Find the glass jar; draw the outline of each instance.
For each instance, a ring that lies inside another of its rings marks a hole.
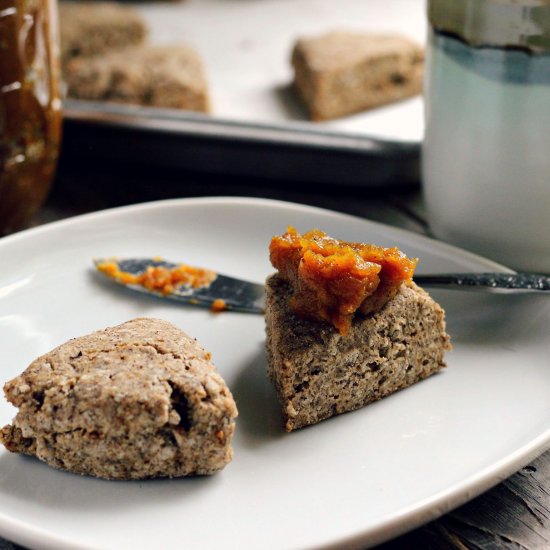
[[[0,234],[6,234],[24,226],[40,207],[49,191],[55,171],[59,149],[61,125],[61,105],[59,93],[59,50],[56,0],[0,0]]]
[[[425,108],[426,128],[422,156],[424,194],[430,226],[435,236],[482,254],[517,269],[550,273],[550,0],[429,0],[429,37],[425,89]]]

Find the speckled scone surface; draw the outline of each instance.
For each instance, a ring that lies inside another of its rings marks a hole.
[[[64,63],[73,57],[98,55],[114,50],[138,45],[144,42],[147,32],[145,24],[137,11],[132,6],[126,6],[113,2],[59,2],[60,37],[62,58]]]
[[[1,430],[0,439],[8,450],[36,456],[53,467],[109,479],[133,479],[210,474],[224,467],[232,458],[231,443],[237,412],[232,395],[210,360],[210,356],[195,340],[173,325],[163,320],[139,318],[120,325],[71,340],[35,360],[21,375],[5,384],[4,389],[7,399],[20,410],[12,423]]]
[[[307,106],[311,119],[317,121],[331,119],[374,108],[419,94],[422,89],[423,67],[423,49],[411,40],[397,35],[377,35],[336,31],[319,36],[299,39],[293,49],[292,62],[295,71],[294,86]]]
[[[444,311],[426,292],[413,283],[409,285],[403,284],[398,294],[377,313],[354,319],[348,334],[343,336],[329,324],[301,319],[291,312],[288,305],[290,287],[277,274],[267,279],[266,321],[268,374],[274,385],[282,408],[287,432],[313,424],[337,414],[357,409],[427,377],[445,367],[444,353],[451,349],[449,337],[445,331]]]
[[[64,76],[67,84],[69,96],[79,99],[128,103],[201,112],[207,112],[209,108],[208,88],[204,69],[200,57],[192,48],[185,46],[141,46],[90,58],[77,58],[70,61],[65,67]]]

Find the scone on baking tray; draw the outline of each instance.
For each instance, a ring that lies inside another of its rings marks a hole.
[[[337,241],[317,230],[301,235],[290,227],[285,234],[273,238],[270,247],[270,258],[278,272],[270,276],[266,283],[266,344],[269,376],[274,385],[283,413],[286,431],[290,431],[319,422],[334,415],[357,409],[427,377],[445,367],[444,354],[451,349],[450,339],[445,329],[444,311],[429,295],[412,281],[416,260],[408,258],[397,249]]]
[[[419,94],[422,89],[424,49],[407,38],[397,35],[381,35],[336,31],[318,36],[298,39],[293,49],[291,61],[294,71],[294,87],[306,106],[312,120],[317,121],[332,119],[381,106]]]
[[[5,384],[4,389],[7,399],[20,410],[12,422],[0,431],[0,440],[9,451],[32,455],[56,468],[108,479],[136,479],[211,474],[223,468],[232,458],[231,444],[237,411],[232,395],[213,365],[209,354],[192,338],[170,323],[158,319],[138,318],[117,326],[71,340],[35,360],[21,375]]]
[[[69,96],[78,99],[118,102],[202,112],[209,111],[209,97],[206,77],[201,59],[195,50],[187,46],[143,46],[113,52],[100,56],[88,58],[81,57],[72,59],[65,67],[64,76],[67,86]]]
[[[70,2],[64,1],[59,3],[59,21],[61,52],[61,57],[64,63],[73,58],[82,56],[87,57],[103,54],[112,51],[142,44],[146,37],[147,31],[145,23],[137,11],[130,6],[121,5],[114,2]]]

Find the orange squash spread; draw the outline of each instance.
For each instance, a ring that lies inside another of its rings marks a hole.
[[[134,274],[126,272],[120,270],[118,264],[114,261],[99,263],[96,268],[106,275],[125,285],[134,284],[141,285],[150,290],[157,291],[165,295],[172,293],[176,287],[185,285],[197,288],[207,286],[216,279],[217,274],[213,271],[182,264],[170,269],[162,266],[150,266],[141,274]]]
[[[369,244],[339,241],[318,230],[312,230],[302,235],[290,226],[283,235],[273,237],[270,246],[270,260],[282,278],[291,284],[290,307],[296,315],[306,318],[330,322],[342,335],[346,334],[356,313],[366,314],[380,310],[397,293],[400,285],[411,281],[418,259],[407,258],[398,248],[384,248]]]
[[[228,309],[227,303],[222,299],[220,298],[216,298],[212,303],[210,307],[210,309],[213,313],[217,313],[225,311]]]

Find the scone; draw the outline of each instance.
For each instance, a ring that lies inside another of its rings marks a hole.
[[[423,49],[411,40],[397,35],[377,35],[346,32],[331,32],[320,36],[299,39],[294,47],[291,60],[294,70],[294,86],[307,108],[312,120],[317,121],[332,119],[381,106],[419,94],[422,90],[423,68]]]
[[[146,25],[136,10],[129,6],[122,5],[112,2],[77,2],[59,2],[59,20],[61,51],[61,57],[64,64],[70,59],[81,56],[89,57],[132,46],[136,46],[144,42],[147,32]]]
[[[64,74],[69,96],[78,99],[118,102],[203,112],[209,111],[209,100],[207,82],[201,59],[192,48],[184,46],[142,46],[91,58],[75,58],[66,65]]]
[[[445,324],[444,311],[429,295],[411,280],[415,262],[403,256],[401,273],[397,249],[360,248],[367,245],[337,241],[317,231],[301,235],[292,230],[272,241],[271,260],[280,272],[270,276],[266,283],[266,343],[268,375],[274,385],[283,412],[285,429],[290,431],[319,422],[337,414],[354,410],[409,386],[445,368],[444,355],[451,347]]]
[[[4,389],[7,399],[20,410],[12,423],[1,430],[0,440],[9,451],[33,455],[53,467],[108,479],[136,479],[211,474],[223,468],[232,458],[231,440],[233,435],[237,410],[231,393],[211,362],[210,356],[195,340],[173,325],[163,320],[139,318],[120,325],[71,340],[35,360],[21,375],[5,384]]]

